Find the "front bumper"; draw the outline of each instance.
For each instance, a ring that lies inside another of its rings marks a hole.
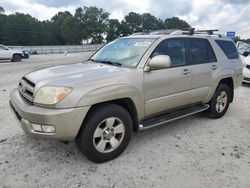
[[[84,119],[90,107],[90,106],[74,108],[64,109],[54,109],[46,108],[35,106],[22,97],[17,89],[16,89],[10,93],[10,105],[11,109],[21,126],[24,132],[32,137],[38,138],[42,138],[62,140],[72,140],[76,137]],[[32,127],[32,124],[47,125],[53,125],[55,128],[55,132],[53,133],[36,132]]]
[[[250,83],[250,69],[249,69],[245,67],[243,69],[243,73],[244,77],[243,82],[248,83]]]

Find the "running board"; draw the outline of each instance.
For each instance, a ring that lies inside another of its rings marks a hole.
[[[143,120],[141,124],[139,124],[139,131],[144,130],[155,127],[160,125],[165,124],[169,122],[183,118],[206,110],[210,107],[209,106],[208,104],[199,104],[201,105],[196,105],[191,107],[187,107],[182,109],[166,113],[166,114],[159,115]]]

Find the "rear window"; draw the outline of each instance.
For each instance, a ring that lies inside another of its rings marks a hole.
[[[231,41],[216,40],[216,42],[223,51],[228,58],[229,59],[238,59],[239,57],[235,44]]]

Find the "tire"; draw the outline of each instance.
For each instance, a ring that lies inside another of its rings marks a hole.
[[[91,111],[83,125],[76,139],[76,144],[79,150],[83,152],[86,157],[93,162],[98,163],[102,163],[113,159],[120,155],[125,150],[129,143],[131,137],[132,127],[132,120],[130,114],[122,107],[118,105],[114,104],[106,104],[108,105],[103,105],[96,108]]]
[[[14,62],[20,62],[22,58],[22,56],[18,54],[14,54],[11,61]]]
[[[206,113],[207,116],[213,119],[218,119],[224,116],[224,115],[227,111],[230,104],[231,98],[231,94],[229,86],[225,84],[220,84],[217,88],[212,99],[211,100],[209,104],[210,106]]]

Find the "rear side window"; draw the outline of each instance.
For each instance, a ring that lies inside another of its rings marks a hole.
[[[205,39],[190,39],[190,49],[191,61],[192,63],[190,64],[201,64],[213,62],[216,62],[216,58],[213,50],[211,47],[210,43]]]
[[[231,41],[215,40],[216,42],[223,51],[228,58],[229,59],[238,59],[239,57],[235,44]]]

